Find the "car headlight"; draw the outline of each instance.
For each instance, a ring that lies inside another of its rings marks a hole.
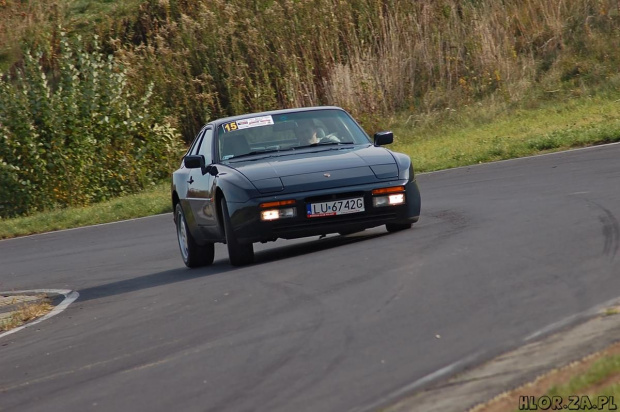
[[[404,194],[392,194],[394,195],[375,197],[373,199],[373,205],[376,207],[388,206],[393,205],[399,205],[405,203],[405,198]]]
[[[387,206],[405,204],[405,186],[395,186],[397,187],[392,187],[377,189],[373,189],[372,194],[374,195],[373,200],[373,205],[376,207],[380,207]],[[377,195],[384,195],[382,196],[375,196]]]
[[[281,200],[269,202],[261,203],[259,207],[265,210],[261,210],[260,214],[261,220],[266,221],[271,221],[283,218],[288,218],[296,216],[296,207],[284,208],[274,208],[289,205],[293,205],[297,202],[294,200]]]
[[[296,217],[296,208],[284,208],[282,209],[277,209],[265,210],[261,211],[261,220],[266,221],[270,221],[285,218]]]

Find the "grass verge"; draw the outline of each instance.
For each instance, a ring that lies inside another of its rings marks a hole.
[[[593,145],[620,141],[620,92],[608,92],[592,96],[545,102],[535,107],[520,107],[512,108],[491,102],[463,108],[416,116],[400,115],[388,120],[384,125],[394,130],[396,143],[390,148],[410,155],[418,172],[431,171]],[[171,212],[171,206],[168,181],[140,194],[116,199],[86,208],[56,210],[16,219],[0,220],[0,239],[88,225],[104,223],[162,213]]]
[[[586,357],[562,368],[554,370],[521,387],[503,394],[487,403],[474,408],[469,412],[497,412],[527,410],[555,410],[559,408],[569,410],[600,410],[604,411],[617,410],[620,403],[620,343],[616,343],[605,350]],[[544,403],[547,399],[551,401],[551,405],[548,409]],[[531,397],[537,402],[538,409],[534,408]],[[522,398],[527,396],[528,402]],[[541,405],[542,398],[546,398]]]
[[[35,214],[31,216],[11,219],[0,220],[0,239],[11,238],[26,235],[46,232],[117,221],[169,212],[171,212],[171,205],[169,187],[169,182],[162,183],[151,189],[139,194],[122,197],[88,207],[80,208],[70,208]]]
[[[418,171],[431,171],[520,157],[572,148],[620,141],[620,94],[608,94],[545,103],[535,108],[498,109],[494,106],[477,105],[430,115],[405,118],[395,118],[391,123],[396,137],[393,149],[410,154]],[[494,107],[496,112],[490,113]]]

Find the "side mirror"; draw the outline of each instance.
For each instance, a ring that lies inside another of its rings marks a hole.
[[[218,170],[216,166],[212,164],[206,165],[204,155],[186,155],[183,160],[185,167],[189,169],[195,169],[200,168],[203,175],[209,173],[214,176],[218,175]]]
[[[186,168],[191,169],[201,168],[203,171],[205,168],[205,161],[204,156],[200,155],[188,155],[184,157],[184,164]]]
[[[216,166],[217,165],[211,164],[202,169],[204,174],[208,173],[213,176],[217,176],[219,172]]]
[[[379,132],[375,133],[374,138],[374,146],[381,146],[393,143],[393,132],[389,131],[381,131],[383,132]]]

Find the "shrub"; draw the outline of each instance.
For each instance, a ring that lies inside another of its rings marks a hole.
[[[44,53],[25,50],[23,67],[17,70],[15,75],[0,79],[0,185],[3,189],[0,193],[0,217],[5,218],[58,207],[86,205],[120,195],[136,192],[159,181],[168,175],[179,153],[179,134],[168,125],[160,121],[161,114],[151,102],[152,86],[148,86],[141,97],[134,96],[128,88],[126,70],[110,55],[103,55],[95,38],[90,52],[84,48],[80,38],[70,39],[62,32],[57,56],[49,59],[53,70],[47,74],[42,64]]]

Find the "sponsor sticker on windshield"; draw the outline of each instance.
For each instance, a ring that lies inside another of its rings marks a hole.
[[[230,132],[232,131],[244,129],[269,125],[274,125],[273,119],[271,115],[266,115],[268,116],[263,116],[245,119],[230,122],[223,124],[223,128],[225,132]]]

